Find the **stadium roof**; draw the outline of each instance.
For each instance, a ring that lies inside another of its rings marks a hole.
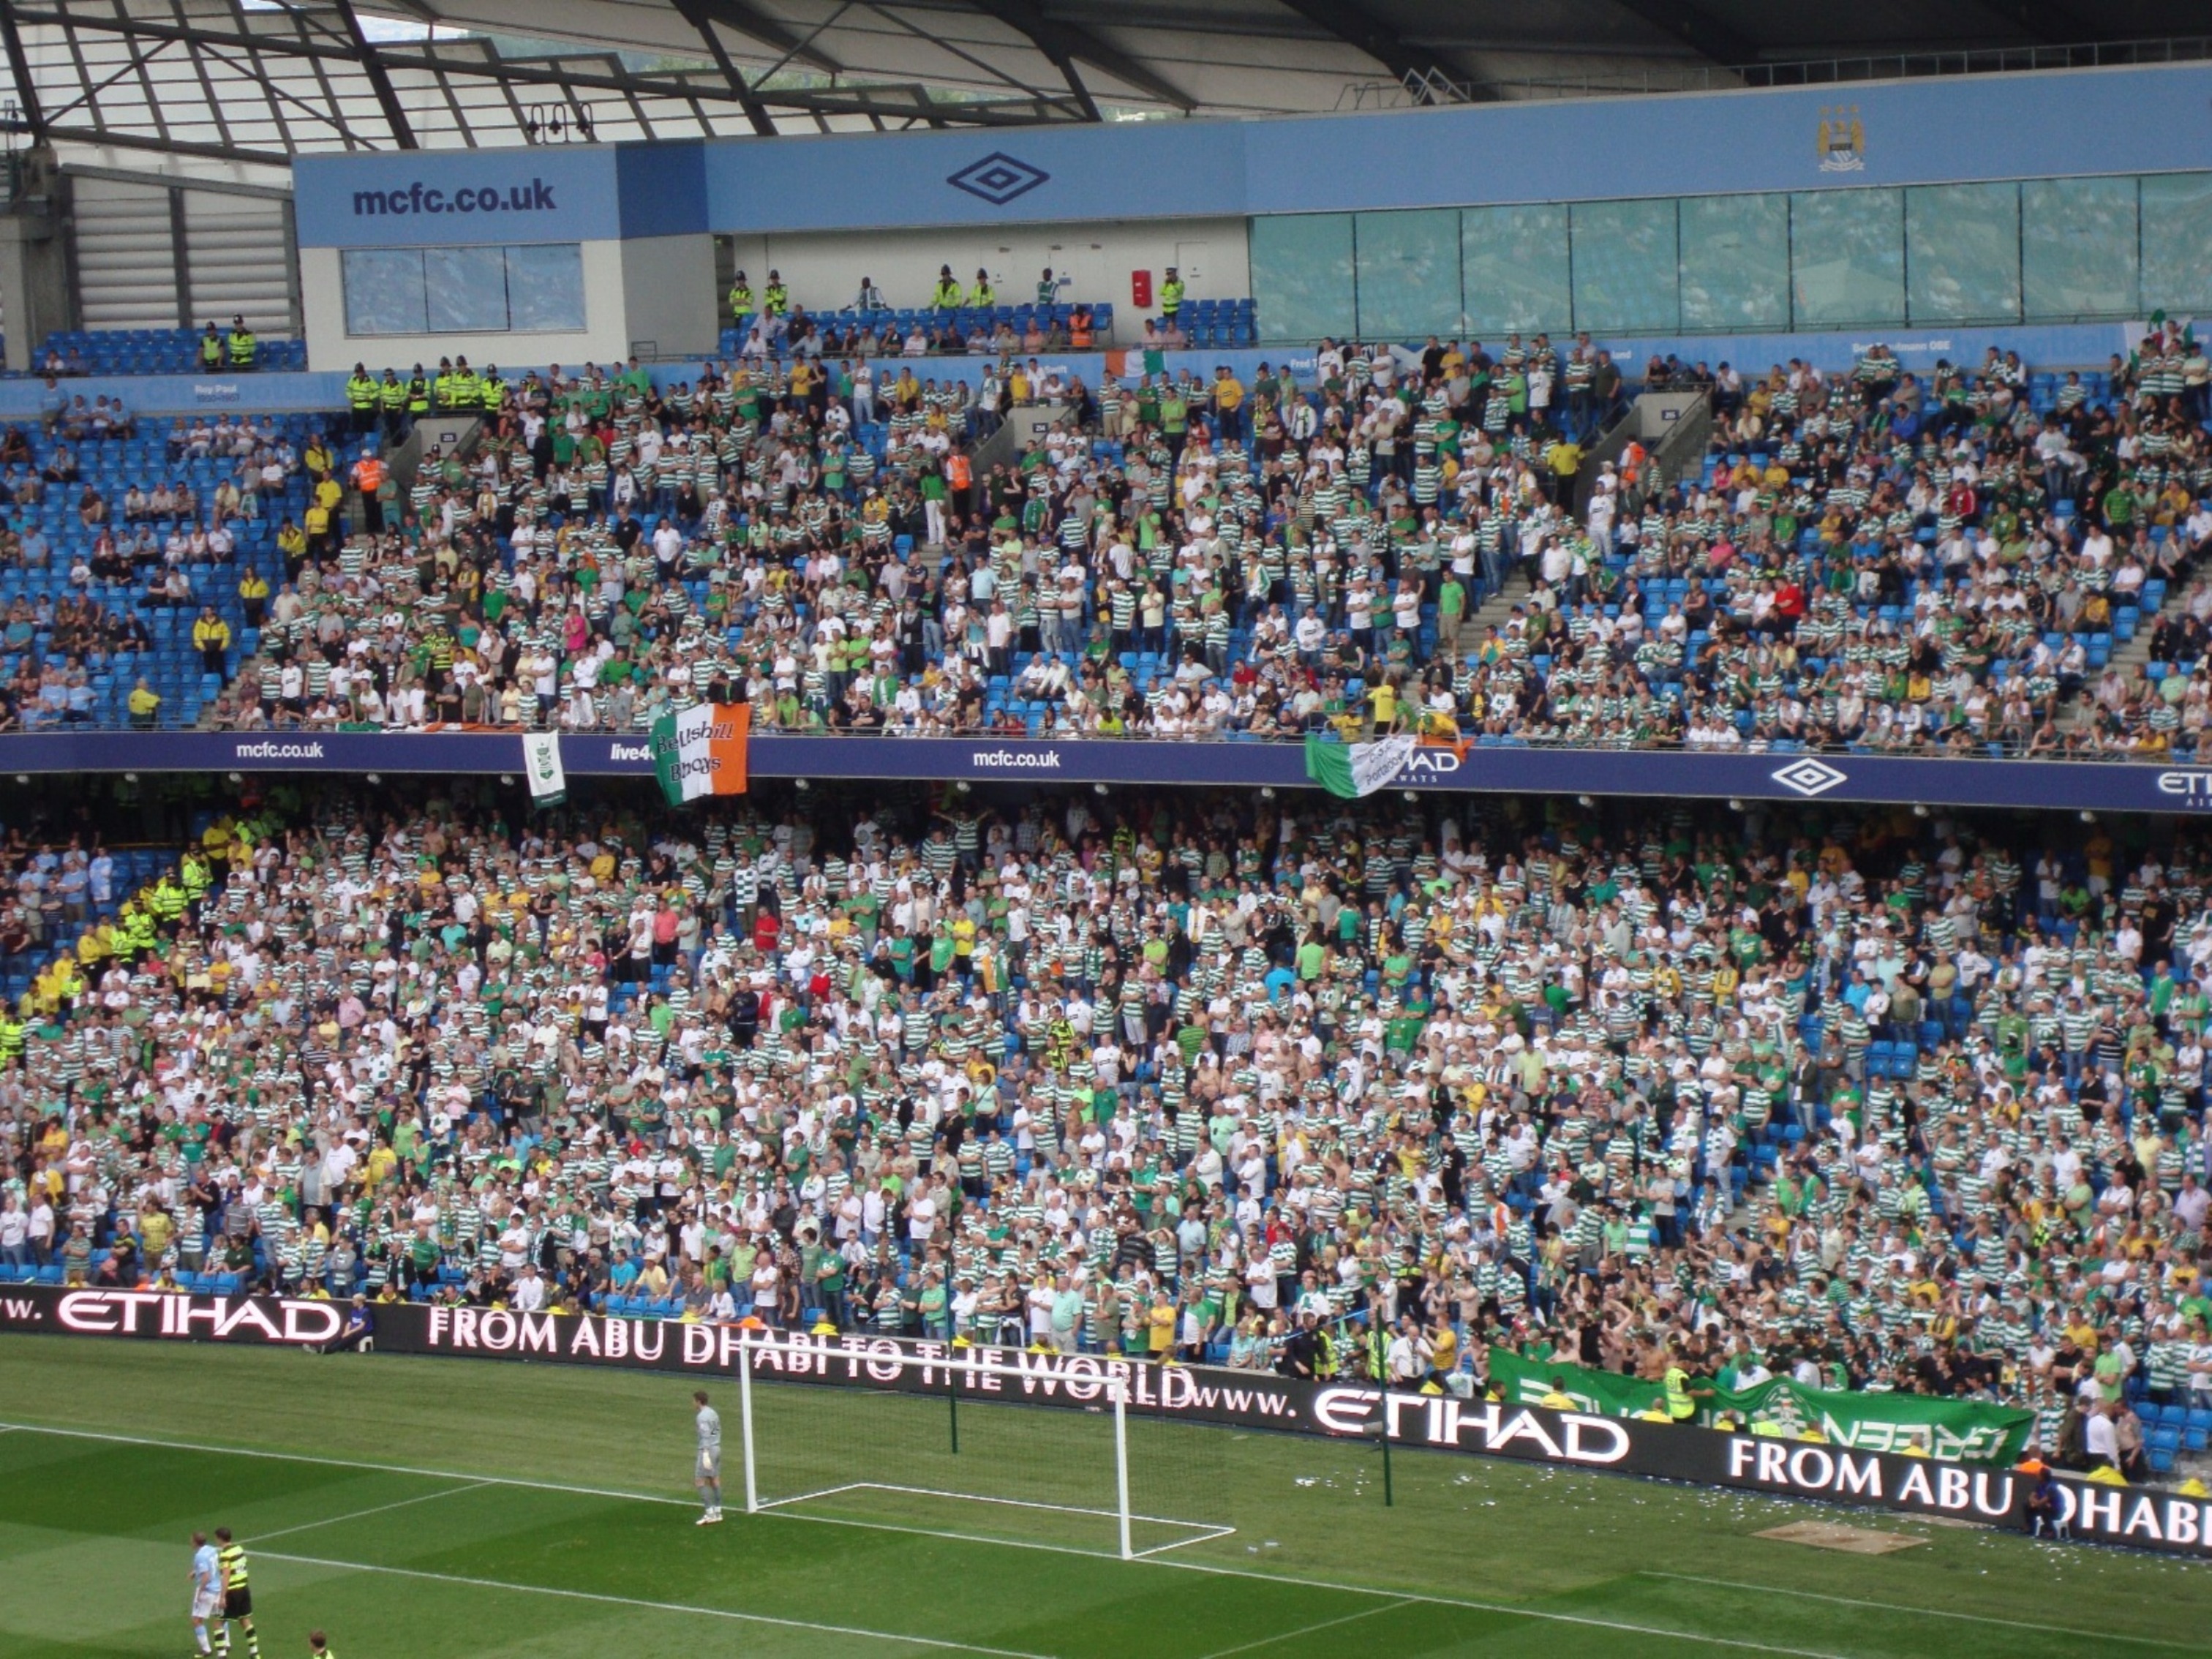
[[[298,152],[667,138],[1260,113],[2070,67],[2212,57],[2202,0],[1804,0],[1786,8],[1755,0],[8,0],[0,6],[0,85],[15,131],[76,146],[149,149],[214,161],[280,164]]]

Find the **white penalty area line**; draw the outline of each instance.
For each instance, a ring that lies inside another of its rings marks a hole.
[[[450,1480],[473,1481],[479,1485],[542,1491],[696,1509],[698,1500],[667,1495],[567,1484],[231,1445],[21,1423],[0,1423],[0,1433],[16,1432],[146,1448],[168,1449]]]
[[[2109,1631],[2098,1632],[1924,1606],[1912,1606],[1782,1587],[1657,1571],[1640,1571],[1639,1577],[1813,1601],[1860,1608],[1975,1623],[2058,1636],[2068,1636],[2178,1650],[2202,1650],[2200,1643],[2190,1640],[2151,1638]]]
[[[1057,1513],[1118,1522],[1119,1512],[1115,1510],[865,1480],[760,1502],[755,1512],[764,1512],[861,1492],[878,1492]],[[1130,1522],[1183,1532],[1190,1535],[1131,1553],[1133,1558],[1156,1554],[1233,1535],[1236,1528],[1131,1512]]]
[[[1791,1659],[1845,1659],[1844,1655],[1520,1605],[1389,1589],[1154,1555],[1139,1558],[1139,1565],[1333,1591],[1387,1601],[1407,1601],[1758,1653],[1786,1655]],[[338,1458],[15,1422],[0,1424],[0,1429],[103,1443],[413,1475],[447,1480],[480,1480],[486,1485],[696,1509],[696,1500],[664,1495]],[[1118,1552],[806,1514],[797,1510],[764,1509],[759,1513],[771,1518],[1066,1555],[1119,1563]],[[1021,1656],[1021,1659],[1048,1659],[1042,1656]]]
[[[254,1534],[257,1544],[310,1530],[333,1526],[469,1492],[481,1490],[494,1483],[483,1480],[474,1480],[468,1483],[335,1516],[305,1522],[299,1525]]]
[[[1236,1528],[1225,1526],[1200,1526],[1196,1523],[1173,1522],[1174,1525],[1188,1527],[1192,1532],[1192,1536],[1133,1551],[1131,1559],[1140,1559],[1163,1555],[1169,1552],[1203,1543],[1213,1542],[1234,1535]]]
[[[599,1604],[724,1620],[737,1622],[911,1645],[941,1650],[989,1656],[989,1659],[1048,1659],[1051,1656],[947,1639],[780,1617],[697,1604],[663,1601],[569,1589],[443,1573],[428,1571],[269,1552],[257,1552],[261,1559],[341,1571],[367,1573],[477,1589],[547,1596]]]
[[[1231,1659],[1231,1656],[1244,1654],[1328,1630],[1402,1609],[1417,1604],[1412,1599],[1401,1599],[1382,1606],[1375,1607],[1215,1651],[1203,1659]]]

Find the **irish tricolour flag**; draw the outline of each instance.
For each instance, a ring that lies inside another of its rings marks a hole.
[[[750,705],[705,704],[658,719],[652,730],[652,749],[657,775],[667,802],[673,805],[706,796],[743,793],[748,787],[747,751],[750,713]]]

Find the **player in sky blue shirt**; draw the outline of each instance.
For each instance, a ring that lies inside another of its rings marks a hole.
[[[193,1552],[191,1568],[191,1624],[197,1651],[204,1656],[212,1652],[208,1625],[222,1607],[223,1578],[217,1552],[204,1533],[196,1531],[192,1536]]]

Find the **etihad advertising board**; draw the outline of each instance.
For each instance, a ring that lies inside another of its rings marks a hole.
[[[374,1308],[374,1346],[379,1352],[524,1359],[729,1376],[746,1364],[759,1381],[911,1393],[945,1393],[1044,1408],[1095,1410],[1108,1401],[1110,1379],[1127,1380],[1130,1408],[1150,1415],[1334,1437],[1387,1438],[1402,1447],[1494,1456],[2016,1527],[2022,1523],[2031,1481],[2012,1470],[1441,1395],[1388,1393],[1370,1387],[1093,1358],[974,1347],[960,1357],[999,1361],[1009,1372],[984,1374],[946,1365],[945,1346],[876,1337],[746,1332],[735,1327],[609,1317],[517,1314],[505,1310],[400,1304]],[[347,1310],[338,1303],[42,1286],[0,1286],[0,1332],[295,1346],[321,1345],[340,1334]],[[2059,1503],[2077,1539],[2212,1559],[2212,1501],[2157,1489],[2111,1487],[2062,1476]]]

